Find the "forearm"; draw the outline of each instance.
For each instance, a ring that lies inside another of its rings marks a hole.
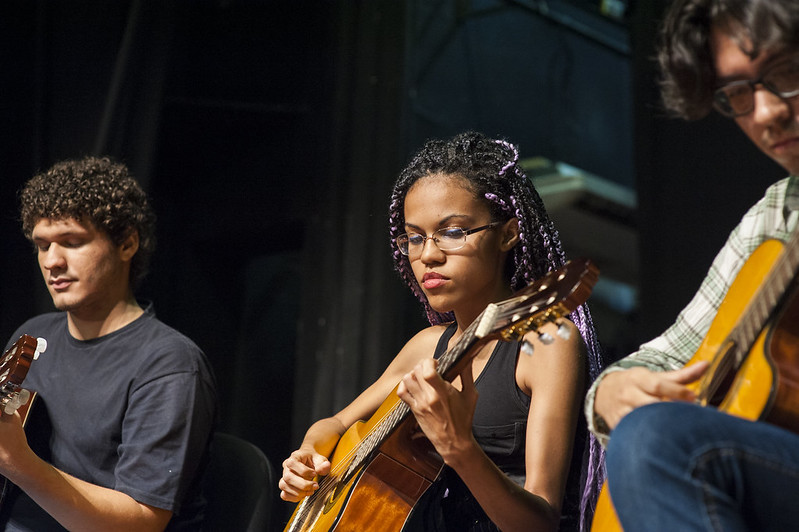
[[[138,531],[163,530],[172,515],[170,511],[141,504],[126,494],[80,480],[59,470],[32,454],[25,459],[23,467],[17,468],[9,475],[9,479],[32,498],[43,509],[68,530],[99,530]]]
[[[488,516],[503,532],[524,531],[554,531],[558,529],[560,501],[550,501],[525,489],[514,482],[500,470],[474,442],[469,448],[447,459],[447,464],[457,472]]]
[[[340,438],[346,430],[346,428],[337,417],[328,417],[320,420],[316,422],[307,430],[300,448],[312,450],[321,455],[329,457],[335,448]]]

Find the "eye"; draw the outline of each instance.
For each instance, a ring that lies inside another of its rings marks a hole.
[[[799,63],[792,61],[776,68],[766,76],[765,82],[771,85],[780,92],[791,92],[799,89]]]
[[[462,228],[452,227],[443,229],[438,232],[438,236],[441,240],[460,241],[464,236],[464,231]]]
[[[409,245],[416,246],[420,246],[424,244],[425,237],[417,233],[407,233],[407,237]]]
[[[751,88],[746,84],[735,84],[724,88],[723,93],[728,100],[733,100],[742,96],[748,95],[751,91]]]

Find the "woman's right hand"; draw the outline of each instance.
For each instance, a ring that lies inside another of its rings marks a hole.
[[[283,473],[279,483],[279,488],[281,489],[280,498],[285,501],[292,502],[297,502],[304,497],[313,493],[319,487],[315,477],[328,475],[331,465],[327,457],[317,453],[312,449],[300,448],[292,453],[283,463]]]

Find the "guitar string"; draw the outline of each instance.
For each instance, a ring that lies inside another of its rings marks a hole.
[[[799,228],[796,228],[777,259],[761,288],[757,290],[747,308],[741,315],[745,318],[748,313],[754,316],[750,319],[740,319],[730,333],[723,345],[727,345],[732,341],[732,348],[718,355],[722,357],[718,364],[719,369],[714,371],[706,388],[708,394],[699,394],[708,401],[714,397],[724,382],[729,371],[737,371],[771,315],[778,302],[796,275],[799,264]]]

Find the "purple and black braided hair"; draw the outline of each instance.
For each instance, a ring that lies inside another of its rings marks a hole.
[[[519,220],[520,241],[513,249],[505,267],[505,274],[513,291],[519,290],[549,272],[563,266],[567,262],[558,234],[539,195],[519,164],[519,153],[514,145],[504,140],[490,138],[475,132],[466,132],[447,140],[429,140],[401,173],[393,188],[389,211],[389,226],[395,268],[425,308],[429,322],[434,325],[454,321],[453,313],[439,313],[432,308],[415,278],[408,258],[399,252],[393,242],[398,235],[404,232],[404,200],[409,190],[420,179],[431,174],[442,174],[461,177],[467,181],[476,196],[485,200],[491,214],[491,221],[506,221],[514,217]],[[580,529],[588,528],[603,478],[603,450],[592,434],[589,438],[589,459],[584,467],[585,484],[581,502]],[[584,303],[569,316],[578,328],[587,348],[589,376],[592,382],[604,367],[600,348],[589,309]]]

